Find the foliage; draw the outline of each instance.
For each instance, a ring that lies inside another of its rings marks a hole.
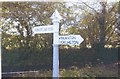
[[[54,8],[54,3],[49,3],[45,2],[47,3],[41,2],[43,3],[39,3],[33,2],[35,3],[27,2],[3,2],[2,5],[2,14],[3,12],[2,17],[2,24],[1,24],[3,32],[2,39],[2,46],[6,48],[6,49],[23,48],[39,48],[41,49],[46,47],[47,46],[48,48],[51,47],[51,43],[52,43],[50,39],[52,39],[52,35],[51,34],[47,34],[39,35],[32,36],[32,29],[31,31],[32,27],[33,27],[41,25],[46,25],[51,23],[49,18],[53,12]],[[10,30],[14,28],[17,32],[11,32]],[[8,36],[9,36],[9,38],[5,38]],[[15,34],[17,33],[17,35]],[[50,6],[52,7],[49,7]],[[50,40],[47,40],[48,39]]]
[[[116,27],[117,25],[117,32],[120,37],[120,18],[119,20],[120,16],[120,2],[119,0],[118,9],[118,14],[117,19],[118,17],[117,23]]]
[[[2,67],[4,72],[7,71],[14,71],[35,70],[48,69],[52,69],[52,49],[42,50],[36,49],[38,50],[29,49],[29,51],[27,50],[15,49],[10,51],[8,50],[3,50],[1,51],[5,53],[2,53]],[[67,68],[71,66],[73,66],[84,67],[86,63],[87,64],[92,63],[90,64],[96,65],[100,63],[106,64],[115,63],[113,62],[118,62],[118,49],[106,49],[103,53],[103,51],[94,52],[96,51],[92,49],[84,49],[80,50],[74,49],[60,49],[60,68]],[[33,51],[35,52],[32,52]]]
[[[5,48],[11,49],[16,48],[34,48],[34,49],[38,48],[42,50],[43,49],[46,47],[51,48],[52,40],[52,34],[40,34],[33,36],[32,35],[32,28],[38,26],[42,25],[46,25],[51,24],[50,17],[56,8],[58,9],[63,18],[63,19],[60,24],[60,33],[61,35],[68,34],[76,34],[80,35],[84,38],[84,42],[79,46],[82,47],[94,47],[92,48],[96,47],[100,48],[99,45],[100,47],[101,38],[103,38],[105,43],[105,46],[108,47],[111,45],[113,47],[118,47],[117,43],[119,39],[119,37],[115,32],[115,26],[114,28],[116,21],[116,14],[118,11],[117,6],[118,8],[118,3],[108,4],[100,3],[96,4],[100,6],[101,4],[101,8],[98,10],[97,10],[91,6],[86,3],[63,3],[55,2],[57,3],[47,2],[42,2],[38,3],[34,2],[3,2],[1,7],[2,9],[2,17],[0,25],[1,25],[3,31],[2,46]],[[104,27],[100,32],[100,25],[101,25],[99,21],[101,16],[104,16],[104,21],[101,23],[104,23]],[[105,14],[102,14],[102,11],[105,10]],[[16,31],[12,31],[13,27]],[[10,36],[9,38],[5,38],[8,36]],[[14,40],[12,41],[10,43],[10,40]],[[14,34],[18,34],[17,36]],[[102,37],[100,36],[105,35]],[[103,33],[105,34],[100,34]],[[65,46],[60,46],[63,47]],[[103,31],[104,28],[104,32]]]
[[[77,31],[74,31],[75,34],[79,34],[84,38],[84,42],[83,43],[84,47],[88,47],[91,46],[92,48],[96,47],[101,48],[100,46],[103,42],[103,47],[109,47],[107,46],[112,45],[112,47],[118,47],[117,44],[118,43],[114,40],[119,40],[119,37],[115,31],[116,27],[115,28],[117,17],[116,19],[116,15],[118,11],[118,3],[113,3],[112,5],[108,4],[105,2],[101,3],[99,3],[99,5],[100,9],[97,10],[93,7],[91,7],[95,5],[96,4],[90,5],[86,4],[88,3],[82,3],[84,4],[89,8],[87,9],[83,9],[83,13],[82,17],[83,16],[81,20],[79,21],[77,25],[74,25],[75,28],[72,27],[68,28],[68,32],[73,34],[73,30],[75,29]],[[81,5],[79,4],[80,5],[76,6],[79,11],[81,9]]]

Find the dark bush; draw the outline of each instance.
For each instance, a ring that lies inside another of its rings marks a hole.
[[[37,49],[36,50],[30,49],[21,49],[7,50],[3,49],[2,52],[2,63],[3,71],[7,71],[12,70],[10,71],[21,70],[34,70],[39,69],[37,70],[46,69],[52,69],[52,49],[41,50]],[[116,62],[118,61],[118,48],[110,48],[112,49],[105,48],[107,49],[97,51],[93,49],[89,49],[86,48],[82,49],[60,49],[60,67],[65,68],[65,67],[68,68],[66,67],[76,66],[81,67],[86,65],[84,64],[88,64],[90,63],[94,65],[102,62],[105,64]]]

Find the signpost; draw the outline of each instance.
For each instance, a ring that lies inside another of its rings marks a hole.
[[[79,45],[83,40],[83,38],[79,35],[73,35],[63,36],[59,36],[59,25],[60,21],[62,18],[57,10],[55,10],[55,11],[51,17],[53,25],[43,26],[34,27],[32,30],[34,34],[45,33],[53,33],[53,79],[56,78],[54,79],[58,79],[59,75],[59,47],[60,43],[62,45]]]
[[[53,25],[48,25],[50,26],[41,26],[35,27],[31,30],[35,33],[33,34],[44,33],[53,33]]]
[[[58,39],[58,44],[65,45],[79,45],[82,41],[83,43],[83,38],[79,35],[70,35],[66,36],[60,36],[58,37],[59,41]]]

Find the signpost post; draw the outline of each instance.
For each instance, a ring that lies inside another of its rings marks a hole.
[[[58,40],[59,32],[59,25],[60,21],[62,18],[56,9],[55,11],[51,17],[54,27],[53,41],[53,78],[55,78],[55,79],[59,77],[59,47],[58,46],[60,45],[57,44]]]
[[[59,75],[59,46],[60,44],[65,45],[79,45],[83,40],[83,38],[79,35],[73,35],[63,36],[59,36],[59,25],[60,21],[62,18],[57,10],[55,10],[55,11],[51,17],[53,25],[43,26],[34,27],[32,30],[33,32],[33,34],[46,33],[53,33],[53,79],[56,78],[54,79],[58,79]]]

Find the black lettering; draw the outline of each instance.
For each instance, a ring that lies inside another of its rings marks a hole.
[[[78,41],[72,41],[73,44],[79,44]]]
[[[67,41],[68,44],[71,44],[71,41]]]

